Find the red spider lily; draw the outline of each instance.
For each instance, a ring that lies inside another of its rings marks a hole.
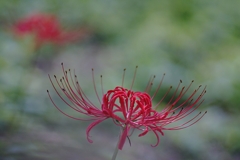
[[[57,44],[62,44],[79,39],[86,35],[87,31],[86,29],[83,29],[76,31],[67,32],[62,29],[60,24],[56,16],[47,14],[43,14],[39,13],[40,14],[34,14],[19,20],[14,26],[14,30],[16,34],[21,36],[31,33],[29,34],[34,34],[36,39],[36,45],[37,47],[41,46],[44,42],[51,42]]]
[[[200,92],[201,85],[184,101],[180,101],[192,85],[193,81],[191,82],[189,86],[180,88],[182,82],[181,79],[172,97],[163,110],[159,112],[157,109],[164,99],[169,93],[172,88],[171,86],[161,100],[155,105],[152,104],[153,99],[155,98],[161,86],[164,76],[162,78],[152,97],[149,94],[155,76],[150,79],[145,90],[142,92],[132,90],[132,87],[135,80],[137,68],[136,68],[130,89],[123,88],[123,82],[121,86],[118,86],[112,90],[108,90],[105,94],[102,88],[103,97],[100,99],[98,92],[97,93],[93,70],[92,68],[92,74],[95,93],[101,105],[101,108],[94,105],[87,97],[84,93],[77,79],[76,75],[73,76],[70,70],[66,71],[62,63],[62,68],[64,75],[59,81],[55,75],[54,75],[57,85],[62,91],[58,91],[50,76],[49,77],[52,84],[56,92],[65,103],[75,111],[88,116],[88,118],[77,118],[65,113],[55,104],[48,91],[47,91],[51,100],[54,105],[60,112],[69,117],[78,120],[94,120],[88,127],[86,132],[88,141],[92,144],[92,141],[89,134],[92,128],[103,121],[109,118],[113,119],[114,123],[122,128],[122,132],[119,140],[118,149],[122,149],[127,138],[130,136],[131,130],[136,129],[143,131],[139,135],[139,137],[146,135],[150,130],[156,135],[157,143],[151,146],[157,146],[160,140],[159,135],[164,135],[163,130],[179,130],[191,126],[200,120],[207,112],[203,114],[200,112],[192,118],[181,124],[173,127],[168,127],[168,125],[183,119],[191,114],[201,105],[204,100],[202,98],[206,92],[206,86]],[[68,100],[65,99],[60,92],[61,92],[66,96]],[[123,80],[124,82],[125,69],[124,71]],[[195,95],[199,92],[201,93],[197,96]]]

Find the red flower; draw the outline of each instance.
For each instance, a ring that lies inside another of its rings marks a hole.
[[[36,39],[36,45],[37,47],[41,46],[44,42],[51,42],[57,44],[61,44],[78,39],[85,35],[87,31],[86,29],[82,29],[77,31],[70,32],[66,32],[62,29],[60,24],[56,16],[52,15],[44,14],[34,14],[19,20],[14,27],[14,30],[17,35],[21,35],[21,36],[31,33],[29,34],[34,34]]]
[[[96,125],[109,118],[113,119],[114,123],[122,128],[122,132],[119,143],[118,148],[122,149],[126,139],[130,134],[132,129],[137,129],[143,131],[139,135],[139,137],[146,135],[150,130],[156,135],[157,143],[152,146],[157,146],[160,140],[158,135],[164,135],[163,130],[179,130],[191,126],[200,120],[206,113],[202,114],[201,112],[196,115],[192,118],[181,124],[173,127],[168,127],[168,125],[183,119],[193,113],[203,102],[202,98],[206,92],[206,88],[205,86],[196,98],[197,93],[201,87],[200,85],[185,101],[181,100],[192,85],[193,80],[187,88],[185,87],[180,88],[182,81],[178,84],[178,86],[170,100],[162,111],[158,111],[158,107],[169,93],[172,88],[171,86],[161,100],[155,105],[151,104],[161,86],[164,76],[163,77],[153,95],[151,97],[149,94],[155,76],[150,80],[144,92],[134,91],[132,89],[136,74],[136,70],[130,89],[127,89],[122,86],[117,86],[114,90],[109,90],[104,94],[102,89],[103,95],[101,100],[96,90],[93,71],[92,73],[95,92],[101,105],[101,108],[94,105],[85,95],[77,79],[77,76],[72,77],[71,71],[66,71],[62,65],[64,76],[59,80],[54,76],[57,84],[70,102],[66,101],[55,86],[50,76],[49,77],[52,84],[55,90],[62,100],[70,107],[81,114],[87,115],[89,118],[77,118],[69,115],[62,111],[53,101],[48,90],[49,97],[56,108],[65,115],[76,120],[94,120],[88,127],[86,132],[88,141],[92,142],[89,135],[90,130]]]

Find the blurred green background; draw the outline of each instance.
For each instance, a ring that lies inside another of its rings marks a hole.
[[[119,129],[109,120],[98,126],[91,132],[93,144],[88,143],[86,139],[85,130],[89,122],[76,121],[62,115],[51,103],[46,92],[47,88],[56,102],[63,110],[75,114],[58,98],[49,81],[48,74],[62,76],[61,61],[68,68],[74,69],[85,92],[92,101],[96,100],[91,77],[91,68],[95,68],[96,82],[100,87],[100,80],[97,76],[103,75],[104,88],[108,89],[121,84],[123,68],[127,68],[125,83],[130,86],[135,66],[139,66],[134,90],[144,90],[149,77],[154,74],[157,76],[156,80],[160,80],[163,73],[166,73],[162,92],[172,84],[175,88],[181,78],[186,86],[194,79],[193,89],[200,85],[207,85],[207,92],[204,103],[198,110],[208,111],[204,118],[195,125],[183,130],[175,131],[166,131],[157,147],[153,148],[149,145],[156,142],[153,133],[139,139],[137,132],[131,137],[132,147],[127,142],[123,150],[119,152],[117,159],[146,160],[155,160],[159,159],[168,160],[240,160],[240,154],[240,76],[239,71],[240,63],[240,1],[236,0],[229,1],[187,0],[178,1],[168,0],[159,1],[155,0],[144,1],[130,0],[113,1],[109,0],[68,0],[13,0],[9,1],[0,1],[0,160],[67,160],[101,160],[110,159],[117,141]],[[13,30],[18,20],[35,13],[48,13],[57,17],[63,29],[69,31],[84,28],[88,30],[85,36],[67,44],[58,45],[51,43],[45,43],[39,47],[35,47],[34,35],[16,36]]]

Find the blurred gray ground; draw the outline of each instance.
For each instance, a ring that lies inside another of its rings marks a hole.
[[[95,68],[96,83],[99,92],[101,88],[99,75],[103,75],[104,90],[111,89],[117,85],[121,85],[123,68],[127,68],[125,79],[125,87],[130,86],[133,76],[135,65],[139,66],[135,83],[133,87],[134,90],[144,90],[150,76],[155,74],[157,78],[153,86],[154,89],[160,80],[163,73],[167,73],[162,88],[153,103],[158,102],[171,84],[175,88],[181,78],[183,85],[188,85],[193,78],[195,81],[188,95],[201,84],[207,87],[207,93],[203,104],[196,113],[200,111],[209,111],[202,120],[189,128],[178,131],[166,131],[159,145],[154,148],[149,145],[156,143],[154,135],[150,134],[144,137],[139,138],[136,132],[131,138],[132,147],[127,142],[123,150],[119,152],[117,159],[148,160],[160,159],[169,160],[176,159],[193,160],[240,160],[240,132],[239,123],[240,105],[240,76],[239,72],[240,62],[240,12],[239,8],[240,0],[228,1],[186,0],[177,2],[170,0],[159,1],[155,0],[145,1],[128,0],[116,1],[109,1],[105,0],[91,1],[73,0],[69,1],[59,0],[44,0],[40,1],[30,0],[14,0],[12,1],[0,1],[0,160],[43,160],[54,159],[59,160],[70,159],[93,160],[110,159],[117,141],[118,129],[110,120],[94,128],[91,134],[94,143],[90,144],[86,139],[85,131],[89,122],[75,121],[64,116],[52,105],[46,91],[48,89],[56,103],[65,111],[73,115],[78,116],[61,101],[53,89],[47,75],[62,77],[61,62],[68,68],[74,69],[85,92],[95,104],[99,106],[93,87],[91,73],[91,68]],[[64,31],[71,31],[83,28],[89,29],[85,37],[67,44],[58,45],[50,43],[44,43],[40,48],[34,48],[34,33],[21,37],[15,35],[12,30],[18,20],[34,13],[48,13],[57,17]],[[162,105],[167,104],[167,98]]]

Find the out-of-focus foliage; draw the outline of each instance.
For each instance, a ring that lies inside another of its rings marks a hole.
[[[176,86],[181,78],[186,86],[194,79],[194,86],[207,85],[206,99],[200,110],[208,110],[208,114],[194,126],[185,130],[174,132],[166,132],[158,148],[151,148],[150,144],[156,141],[150,136],[143,138],[138,138],[136,133],[131,137],[132,147],[126,146],[119,154],[118,159],[193,159],[198,160],[209,159],[213,160],[240,159],[240,130],[239,126],[240,102],[240,76],[239,71],[240,63],[240,13],[238,0],[227,1],[187,0],[181,1],[165,0],[161,1],[153,0],[146,1],[128,0],[115,1],[105,0],[71,0],[67,1],[61,0],[13,0],[9,1],[0,1],[0,153],[0,159],[6,160],[11,159],[79,159],[80,155],[84,160],[101,159],[110,159],[112,152],[117,140],[118,129],[113,126],[110,121],[93,132],[94,144],[88,144],[85,138],[85,129],[88,123],[74,121],[65,117],[54,108],[47,95],[46,90],[49,89],[53,97],[63,109],[75,115],[77,115],[65,107],[54,92],[48,78],[48,74],[60,76],[61,72],[61,62],[64,62],[66,68],[74,68],[85,92],[94,102],[96,98],[93,88],[91,76],[91,68],[95,68],[96,79],[99,89],[101,88],[99,75],[103,74],[103,82],[105,90],[121,84],[122,78],[122,69],[127,68],[125,79],[125,86],[130,86],[135,66],[139,66],[134,88],[136,90],[144,90],[149,77],[154,74],[157,76],[153,88],[161,78],[162,74],[167,73],[161,91],[167,90],[170,85]],[[34,13],[43,13],[55,15],[64,30],[69,31],[87,29],[86,36],[70,43],[58,45],[50,43],[45,43],[36,49],[34,33],[19,37],[12,31],[19,20]],[[164,92],[160,92],[157,98],[161,99]]]

